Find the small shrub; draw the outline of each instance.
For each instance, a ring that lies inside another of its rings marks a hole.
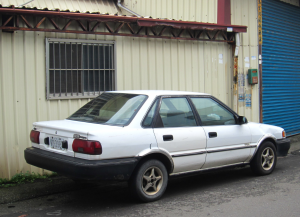
[[[0,187],[10,187],[18,185],[23,183],[30,182],[34,182],[35,180],[42,179],[49,179],[47,180],[52,181],[51,178],[58,175],[56,174],[58,173],[46,174],[42,175],[34,173],[34,172],[31,173],[27,171],[26,173],[22,173],[22,172],[13,176],[10,180],[3,178],[5,179],[1,179],[0,177]]]

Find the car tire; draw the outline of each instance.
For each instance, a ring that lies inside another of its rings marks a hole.
[[[165,191],[167,186],[168,180],[168,174],[166,168],[163,163],[157,160],[153,159],[152,160],[148,160],[142,163],[133,174],[129,182],[130,191],[135,198],[141,201],[146,202],[150,202],[155,201],[161,198]]]
[[[250,166],[253,172],[258,175],[267,175],[272,173],[275,168],[277,161],[277,157],[275,145],[271,142],[269,141],[267,141],[260,145],[260,146],[257,152],[254,157],[251,161]]]

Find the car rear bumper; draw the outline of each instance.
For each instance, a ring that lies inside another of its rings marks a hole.
[[[290,148],[290,140],[286,138],[282,139],[280,139],[276,141],[277,143],[277,155],[280,156],[285,156],[287,155]]]
[[[24,150],[25,159],[27,163],[41,168],[56,172],[61,174],[75,179],[90,180],[128,180],[130,177],[140,158],[126,158],[122,159],[100,160],[88,160],[71,157],[62,155],[31,147]]]

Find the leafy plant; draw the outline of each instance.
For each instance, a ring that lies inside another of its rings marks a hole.
[[[23,183],[30,182],[34,182],[35,180],[42,179],[49,179],[47,180],[52,181],[51,178],[58,175],[57,174],[57,173],[48,174],[40,175],[42,174],[37,174],[33,172],[31,173],[27,171],[26,173],[22,173],[22,172],[13,176],[10,180],[3,178],[5,179],[1,179],[0,177],[0,187],[10,187],[18,185]]]

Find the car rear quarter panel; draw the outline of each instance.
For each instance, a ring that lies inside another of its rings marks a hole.
[[[117,130],[108,130],[110,129],[99,131],[94,131],[89,134],[88,139],[91,140],[95,140],[100,142],[102,146],[102,154],[98,156],[94,156],[90,155],[89,159],[93,160],[94,159],[110,159],[132,157],[137,156],[140,152],[151,147],[151,144],[156,144],[155,136],[152,129],[148,129],[128,127],[121,127]],[[76,157],[87,159],[85,154],[74,153]]]

